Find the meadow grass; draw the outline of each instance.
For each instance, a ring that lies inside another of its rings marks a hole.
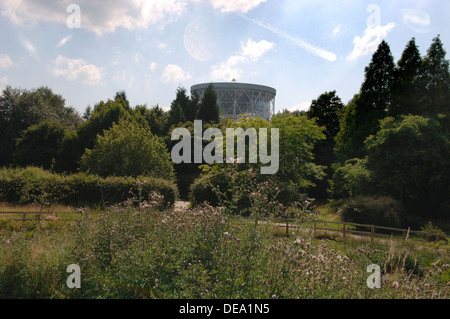
[[[0,298],[89,298],[238,299],[246,298],[257,299],[320,299],[327,298],[338,299],[395,298],[402,299],[431,298],[448,299],[450,295],[450,254],[447,244],[423,243],[419,248],[416,244],[391,241],[373,243],[335,237],[317,236],[310,232],[293,230],[288,237],[275,230],[269,218],[243,218],[226,215],[222,209],[205,206],[180,211],[156,209],[152,203],[144,203],[137,207],[129,203],[98,211],[82,210],[77,220],[67,223],[52,220],[30,223],[0,224]],[[377,263],[382,271],[382,289],[370,289],[367,285],[367,266]],[[66,284],[67,266],[75,263],[81,267],[81,289],[69,289]]]

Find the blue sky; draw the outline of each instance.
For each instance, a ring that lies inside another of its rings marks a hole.
[[[339,0],[133,0],[129,1],[87,0],[0,0],[0,89],[8,85],[27,89],[48,86],[66,99],[66,104],[82,112],[88,106],[113,97],[116,91],[125,90],[132,106],[140,105],[168,107],[173,99],[178,85],[188,89],[198,83],[235,80],[242,82],[271,86],[277,89],[276,109],[307,109],[311,101],[326,91],[335,90],[345,103],[358,91],[364,78],[364,67],[369,64],[372,54],[383,38],[389,43],[396,62],[410,38],[414,37],[423,56],[438,33],[448,52],[450,44],[450,0],[393,0],[385,1]]]

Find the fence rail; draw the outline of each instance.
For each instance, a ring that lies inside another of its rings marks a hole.
[[[56,213],[58,212],[42,212],[32,211],[28,212],[20,211],[6,211],[4,212],[0,212],[0,215],[20,215],[23,217],[21,218],[15,218],[14,220],[18,221],[22,221],[24,222],[33,220],[33,218],[27,218],[27,214],[29,216],[34,216],[34,220],[40,222],[42,218],[42,215],[47,216],[54,216],[58,217],[58,215],[65,214],[78,214],[78,212]]]
[[[291,219],[286,219],[282,218],[277,221],[283,223],[283,225],[278,226],[286,229],[286,233],[288,236],[290,228],[299,228],[312,229],[315,233],[319,230],[342,233],[343,237],[346,238],[348,234],[355,234],[359,235],[370,236],[372,243],[376,237],[401,238],[406,241],[409,237],[410,234],[415,234],[419,236],[425,236],[434,237],[438,243],[441,239],[449,239],[450,236],[443,234],[425,232],[408,229],[404,229],[391,227],[372,225],[355,223],[317,220],[304,221],[303,223],[313,223],[313,226],[298,225],[298,221]],[[384,230],[400,233],[402,235],[385,234],[377,232],[375,230]],[[351,229],[349,227],[367,228],[371,231],[367,231]],[[337,228],[326,228],[330,224],[341,226]],[[322,224],[325,226],[320,227]]]

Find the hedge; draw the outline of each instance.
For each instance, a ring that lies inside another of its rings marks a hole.
[[[134,197],[138,200],[147,200],[152,193],[164,195],[164,206],[171,208],[178,196],[178,191],[176,186],[173,182],[161,179],[145,177],[132,178],[126,177],[112,177],[102,178],[98,176],[81,173],[66,176],[51,173],[36,167],[26,168],[0,168],[0,201],[15,204],[51,203],[78,207],[83,206],[113,205]]]

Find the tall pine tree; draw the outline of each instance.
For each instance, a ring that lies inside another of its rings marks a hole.
[[[422,114],[428,116],[440,113],[450,115],[450,78],[449,61],[445,59],[446,55],[446,52],[438,35],[433,41],[423,61],[423,75],[422,77],[425,88],[425,95],[421,102],[423,109]]]
[[[417,115],[421,114],[421,100],[424,94],[423,81],[421,81],[421,76],[423,68],[422,58],[414,38],[412,38],[407,45],[400,59],[397,64],[397,68],[395,74],[395,83],[393,87],[393,97],[392,104],[389,110],[389,116],[397,117],[400,115],[408,115],[410,114]]]
[[[344,106],[340,98],[336,93],[336,91],[322,93],[317,100],[313,100],[310,108],[307,113],[308,119],[315,119],[317,125],[325,128],[324,132],[326,139],[318,141],[315,145],[313,150],[314,156],[314,163],[318,165],[325,166],[325,173],[330,177],[332,173],[332,165],[335,161],[334,149],[335,145],[335,138],[339,131],[341,114]],[[320,199],[324,199],[327,197],[328,181],[327,179],[314,181],[316,186],[308,192],[310,196]]]
[[[197,114],[197,119],[205,122],[206,123],[219,123],[220,119],[220,108],[217,102],[217,95],[215,91],[212,82],[206,89],[200,103]]]
[[[186,115],[189,105],[190,101],[188,95],[187,97],[186,89],[181,87],[178,87],[175,100],[171,102],[171,108],[169,112],[169,125],[177,125],[177,124],[186,122]]]
[[[389,45],[383,40],[374,54],[370,64],[365,69],[365,79],[359,92],[346,107],[342,126],[337,138],[337,154],[340,161],[344,161],[348,159],[364,157],[365,151],[364,143],[366,138],[371,135],[376,133],[379,127],[379,121],[387,116],[392,104],[393,90],[393,86],[395,79],[395,63]]]

